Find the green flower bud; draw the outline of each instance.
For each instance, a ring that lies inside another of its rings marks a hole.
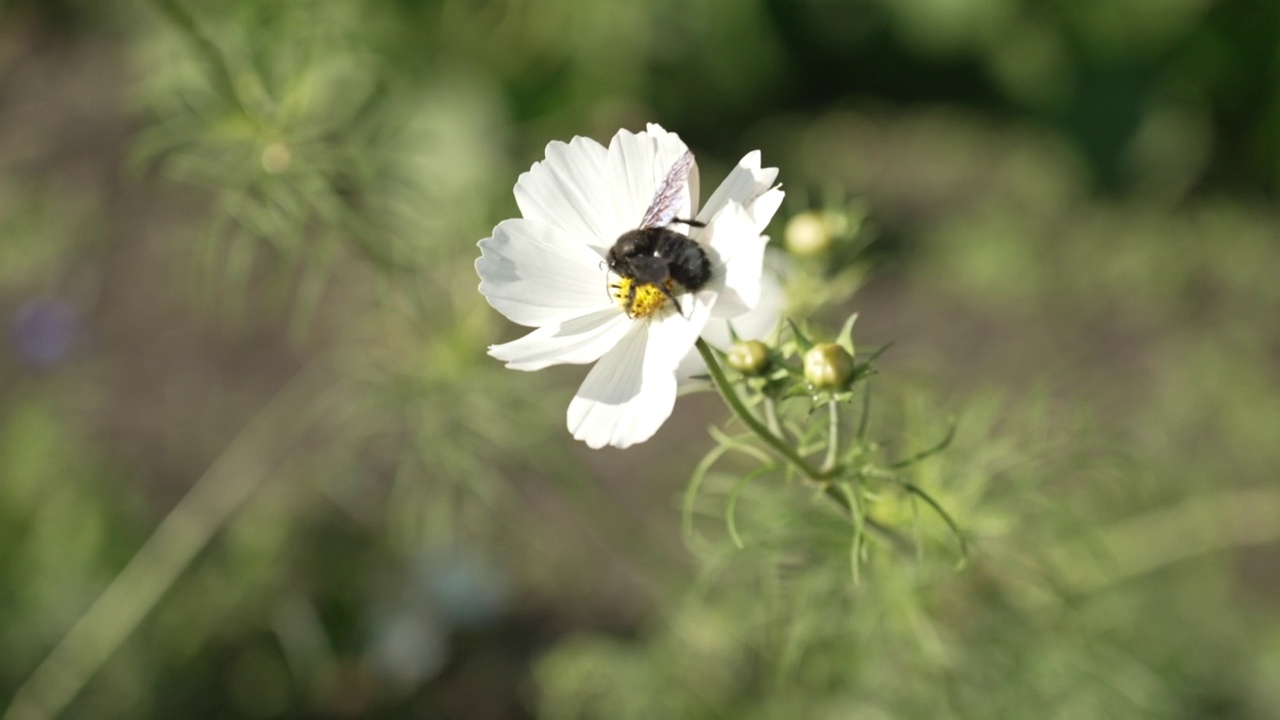
[[[833,390],[842,389],[853,376],[855,368],[853,358],[845,349],[834,343],[823,343],[815,345],[803,355],[803,365],[805,378],[815,388],[821,390]]]
[[[261,164],[266,171],[272,174],[278,174],[286,171],[291,164],[291,154],[289,148],[281,142],[272,142],[263,149],[260,156]]]
[[[727,362],[730,367],[745,375],[758,375],[768,366],[768,348],[763,342],[756,340],[747,340],[733,343],[727,354]]]
[[[789,219],[784,230],[785,245],[789,252],[799,257],[813,257],[826,252],[831,246],[833,237],[832,230],[826,218],[817,212],[810,211],[798,214]]]

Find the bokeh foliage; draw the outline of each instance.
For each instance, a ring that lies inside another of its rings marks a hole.
[[[12,329],[0,367],[0,701],[3,708],[80,617],[101,618],[86,634],[106,648],[66,717],[1272,717],[1280,713],[1280,589],[1274,579],[1280,533],[1279,223],[1271,203],[1280,184],[1279,10],[1266,0],[981,0],[429,1],[251,0],[20,1],[0,5],[0,305]],[[588,454],[565,437],[562,411],[581,372],[512,373],[485,355],[485,345],[514,335],[475,291],[475,242],[516,209],[509,188],[550,139],[608,135],[653,120],[679,132],[698,153],[705,184],[753,147],[782,170],[789,216],[814,210],[847,220],[841,245],[815,257],[791,257],[793,312],[831,336],[854,309],[858,344],[896,344],[879,362],[871,433],[896,457],[927,447],[959,416],[955,442],[910,471],[958,519],[973,547],[970,565],[957,573],[952,538],[937,517],[885,500],[883,517],[919,526],[923,556],[878,546],[853,582],[848,526],[798,487],[752,481],[735,500],[739,550],[722,519],[740,476],[728,462],[705,478],[693,537],[681,534],[680,493],[723,415],[713,399],[684,398],[671,425],[645,447]],[[148,581],[155,598],[93,614],[94,599],[131,576]]]

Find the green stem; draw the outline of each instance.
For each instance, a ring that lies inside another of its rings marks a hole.
[[[765,396],[762,402],[762,406],[764,410],[765,421],[770,431],[776,436],[782,437],[783,434],[778,419],[774,400],[770,397]]]
[[[960,566],[964,565],[968,560],[969,553],[967,539],[955,521],[945,509],[930,495],[912,483],[902,483],[902,487],[910,493],[926,502],[945,523],[957,539],[961,555]]]
[[[850,549],[850,562],[853,580],[856,585],[860,583],[860,557],[863,538],[865,515],[859,511],[854,511],[853,516],[853,536]],[[849,504],[856,510],[860,510],[856,495],[851,487],[842,483],[839,488]]]
[[[1228,493],[1188,498],[1172,505],[1129,518],[1099,531],[1099,546],[1107,548],[1108,560],[1101,563],[1089,551],[1072,548],[1050,555],[1054,565],[1062,568],[1068,588],[1081,595],[1100,592],[1149,573],[1213,553],[1245,548],[1280,544],[1280,492],[1272,487],[1241,488]]]
[[[696,346],[705,363],[717,389],[737,418],[741,421],[775,453],[783,460],[790,464],[811,480],[822,482],[827,480],[834,473],[821,471],[810,464],[791,447],[772,432],[748,409],[739,397],[716,359],[714,352],[704,340],[699,337]]]
[[[840,473],[841,468],[837,465],[825,471],[815,468],[779,437],[771,432],[746,406],[739,397],[719,364],[714,352],[704,340],[698,339],[696,346],[719,393],[736,417],[744,423],[777,456],[791,465],[809,480],[821,485],[825,496],[837,505],[856,522],[862,522],[864,527],[874,530],[899,550],[910,549],[910,544],[896,532],[871,518],[858,512],[846,495],[831,479]]]
[[[166,517],[125,566],[15,692],[3,720],[49,720],[59,715],[151,612],[200,553],[273,476],[277,466],[297,448],[303,435],[316,430],[321,418],[331,417],[333,396],[323,390],[332,386],[332,377],[313,363],[297,374],[254,417]]]
[[[835,470],[837,461],[840,431],[839,410],[836,402],[832,400],[827,403],[829,416],[828,429],[829,436],[827,450],[821,470],[825,474],[829,475]]]
[[[863,393],[861,415],[856,433],[856,437],[859,443],[864,441],[868,427],[871,395],[871,387],[869,379],[863,381]]]

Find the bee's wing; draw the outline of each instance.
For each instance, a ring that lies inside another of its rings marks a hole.
[[[668,225],[674,218],[681,200],[681,191],[688,179],[695,159],[691,151],[687,151],[674,163],[656,192],[652,201],[640,225],[643,228]]]

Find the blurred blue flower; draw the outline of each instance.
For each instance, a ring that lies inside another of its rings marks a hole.
[[[70,304],[59,298],[51,296],[36,296],[20,306],[15,314],[11,334],[14,351],[21,361],[33,367],[49,367],[63,360],[67,355],[74,339],[76,327],[75,314]]]
[[[424,613],[415,608],[408,607],[376,617],[372,641],[367,659],[371,670],[384,679],[403,687],[413,687],[435,676],[443,667],[449,657],[447,630],[438,625],[429,613]]]
[[[506,574],[474,555],[458,552],[428,554],[419,566],[419,585],[427,590],[441,618],[448,626],[456,628],[477,627],[497,617],[507,606],[510,588]]]

